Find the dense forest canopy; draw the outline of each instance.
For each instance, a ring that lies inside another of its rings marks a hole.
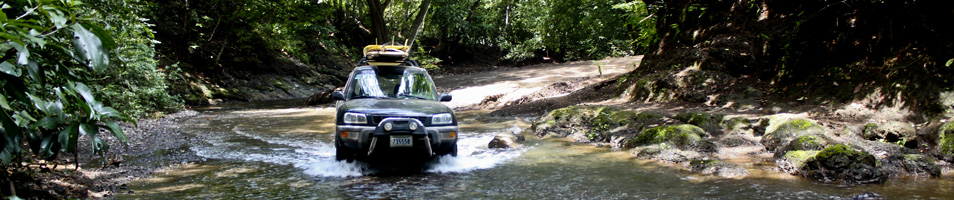
[[[622,82],[644,89],[673,92],[660,100],[680,99],[696,102],[724,87],[697,87],[675,84],[673,74],[692,68],[700,80],[719,79],[717,85],[729,88],[743,82],[761,85],[781,96],[844,101],[878,92],[923,112],[929,117],[950,113],[954,104],[951,79],[954,74],[954,12],[941,1],[833,0],[786,1],[782,0],[724,0],[706,1],[684,0],[576,0],[554,1],[532,0],[211,0],[199,1],[179,0],[157,1],[139,0],[105,1],[14,0],[2,2],[3,41],[0,45],[2,145],[4,166],[27,152],[51,158],[59,151],[73,152],[78,136],[89,136],[98,142],[97,129],[111,130],[119,138],[123,137],[115,122],[153,116],[218,99],[249,100],[259,92],[262,99],[299,97],[310,91],[297,88],[326,89],[341,85],[364,45],[394,41],[415,46],[413,56],[433,71],[456,64],[519,65],[542,62],[545,56],[557,61],[596,59],[611,56],[647,54],[640,67]],[[632,100],[646,100],[636,91]],[[94,142],[99,150],[104,143]]]

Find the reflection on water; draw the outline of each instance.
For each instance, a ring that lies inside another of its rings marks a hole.
[[[496,133],[518,131],[528,127],[526,120],[513,118],[492,118],[479,111],[458,113],[461,125],[458,157],[441,157],[426,166],[423,173],[389,174],[360,163],[334,161],[332,108],[304,108],[272,103],[263,105],[243,104],[204,109],[203,113],[183,122],[184,131],[200,138],[208,143],[194,145],[191,150],[208,159],[203,162],[174,167],[130,184],[131,193],[118,194],[118,198],[162,199],[199,198],[225,199],[238,198],[294,199],[309,198],[377,199],[384,198],[398,198],[449,199],[453,198],[522,199],[538,198],[551,199],[840,199],[867,192],[876,193],[891,199],[900,198],[943,199],[954,193],[954,181],[949,176],[938,179],[893,179],[883,185],[846,186],[823,184],[790,176],[767,173],[734,179],[696,175],[647,161],[634,160],[627,152],[614,152],[604,148],[573,144],[560,139],[528,139],[525,149],[517,150],[489,150],[486,145]]]

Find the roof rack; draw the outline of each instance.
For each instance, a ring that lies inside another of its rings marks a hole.
[[[405,61],[409,56],[410,46],[400,45],[393,45],[386,44],[382,45],[369,45],[365,47],[363,51],[364,55],[364,59],[367,63],[371,65],[384,66],[394,66],[399,65]]]

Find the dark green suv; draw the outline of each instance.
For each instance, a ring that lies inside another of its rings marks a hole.
[[[352,71],[343,90],[332,93],[332,97],[337,101],[335,121],[336,127],[335,134],[336,160],[366,159],[372,161],[385,159],[390,160],[430,160],[437,156],[446,155],[457,156],[458,123],[452,110],[441,102],[451,101],[450,94],[438,94],[431,78],[425,69],[419,67],[415,61],[408,60],[398,63],[388,63],[388,65],[370,65],[364,60]]]

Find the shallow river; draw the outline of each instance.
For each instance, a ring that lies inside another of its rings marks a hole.
[[[572,144],[561,139],[528,139],[525,148],[518,150],[490,150],[486,145],[496,133],[521,130],[529,126],[527,119],[486,117],[484,112],[457,112],[461,125],[458,157],[442,157],[431,163],[419,173],[394,172],[357,163],[338,162],[334,160],[333,134],[333,108],[319,108],[287,106],[296,102],[271,102],[242,104],[205,108],[182,124],[184,132],[196,136],[207,143],[193,145],[190,150],[207,159],[202,162],[175,167],[129,184],[130,193],[117,194],[119,199],[243,199],[254,198],[277,199],[564,199],[843,199],[867,192],[891,199],[954,199],[954,180],[949,176],[934,179],[910,178],[893,179],[884,184],[853,186],[824,184],[773,172],[772,163],[751,166],[753,174],[744,178],[725,178],[697,175],[653,162],[633,159],[627,152],[592,146]]]

